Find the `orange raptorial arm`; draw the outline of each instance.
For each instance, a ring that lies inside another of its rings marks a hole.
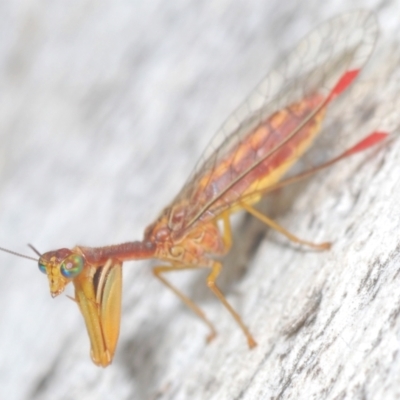
[[[83,316],[89,337],[91,346],[91,357],[93,362],[99,366],[105,367],[111,363],[116,349],[119,335],[122,304],[122,263],[117,260],[109,259],[106,264],[98,269],[96,273],[97,279],[93,279],[89,269],[78,276],[73,281],[75,292],[75,300]]]
[[[122,270],[123,260],[145,259],[153,257],[156,249],[155,243],[146,240],[142,242],[138,241],[96,248],[78,246],[71,250],[63,249],[53,252],[46,253],[40,257],[39,264],[48,276],[53,293],[59,294],[69,282],[73,283],[75,290],[74,300],[78,305],[84,319],[91,345],[91,358],[96,365],[105,367],[111,363],[115,352],[119,336],[122,298]]]

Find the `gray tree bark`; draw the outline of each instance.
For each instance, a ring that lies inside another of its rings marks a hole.
[[[315,252],[292,244],[247,215],[234,218],[234,248],[224,260],[225,268],[219,282],[229,301],[236,307],[259,343],[250,351],[239,328],[205,286],[205,273],[182,273],[172,276],[173,281],[199,303],[218,329],[219,335],[210,345],[205,344],[206,327],[152,276],[149,262],[124,264],[124,290],[121,338],[112,367],[99,369],[90,362],[88,339],[78,307],[65,296],[51,300],[46,279],[32,262],[1,253],[0,282],[0,397],[6,399],[390,399],[400,398],[400,302],[399,289],[400,197],[399,174],[400,144],[396,140],[383,148],[346,161],[298,186],[272,195],[264,206],[279,223],[305,239],[334,242],[330,252]],[[220,1],[202,5],[198,1],[138,2],[109,1],[61,2],[19,2],[4,0],[0,5],[0,183],[0,245],[29,255],[25,243],[32,243],[41,251],[80,245],[97,246],[140,239],[144,229],[177,192],[214,132],[281,55],[317,24],[348,9],[336,0],[291,5],[278,1]],[[376,79],[385,82],[396,61],[400,8],[395,2],[373,2],[382,29],[372,73],[371,88]],[[366,7],[364,1],[352,2],[352,6]]]

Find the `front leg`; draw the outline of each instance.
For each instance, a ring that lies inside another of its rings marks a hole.
[[[116,349],[119,335],[121,312],[122,284],[122,263],[116,259],[109,259],[104,265],[96,267],[89,267],[73,280],[75,288],[75,297],[73,300],[77,303],[85,321],[91,344],[91,355],[93,362],[97,365],[105,367],[111,363]]]

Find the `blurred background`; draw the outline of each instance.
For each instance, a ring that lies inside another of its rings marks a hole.
[[[296,2],[249,0],[200,2],[193,0],[148,1],[44,1],[2,0],[0,4],[0,245],[28,255],[32,253],[26,244],[32,242],[41,252],[78,245],[97,246],[141,239],[145,227],[152,222],[179,190],[207,143],[223,121],[268,71],[281,55],[319,23],[349,9],[349,2],[339,0]],[[75,304],[64,295],[53,300],[49,293],[47,280],[34,262],[0,253],[0,399],[135,399],[240,398],[240,387],[251,382],[250,374],[229,371],[230,366],[250,357],[237,330],[228,317],[223,321],[218,345],[204,346],[206,328],[153,278],[147,262],[125,263],[123,314],[120,343],[112,366],[104,370],[94,367],[89,356],[89,342],[82,318]],[[395,1],[353,1],[350,6],[375,9],[383,32],[379,44],[398,39],[400,8]],[[202,306],[215,322],[223,311],[211,295],[203,299]],[[175,279],[182,287],[194,287],[203,282],[184,276]],[[226,341],[231,343],[223,356],[218,352]],[[235,384],[225,389],[223,381],[234,378]],[[251,323],[254,319],[249,312],[244,318]],[[222,381],[212,380],[217,372]],[[218,370],[212,370],[218,358]],[[235,348],[240,343],[239,356]]]

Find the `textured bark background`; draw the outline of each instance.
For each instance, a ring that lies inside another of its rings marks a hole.
[[[240,330],[205,286],[205,273],[174,274],[173,281],[198,301],[220,332],[212,344],[205,345],[206,328],[166,289],[153,278],[148,261],[124,264],[124,295],[121,339],[111,368],[99,369],[90,362],[88,337],[76,306],[64,295],[52,301],[46,279],[32,262],[0,253],[0,399],[391,399],[400,397],[400,253],[400,142],[395,142],[383,149],[345,162],[297,188],[272,196],[272,214],[285,226],[302,237],[317,241],[334,240],[331,252],[319,253],[299,248],[245,215],[235,219],[235,246],[226,260],[221,286],[249,326],[260,345],[250,352]],[[44,251],[80,244],[94,246],[140,239],[144,229],[177,192],[214,132],[281,55],[321,21],[348,9],[347,1],[310,1],[301,5],[278,1],[244,0],[232,2],[221,0],[201,4],[197,1],[28,1],[2,0],[0,6],[0,245],[28,254],[27,242]],[[383,30],[377,49],[398,51],[400,8],[395,2],[352,2],[352,6],[374,8]]]

